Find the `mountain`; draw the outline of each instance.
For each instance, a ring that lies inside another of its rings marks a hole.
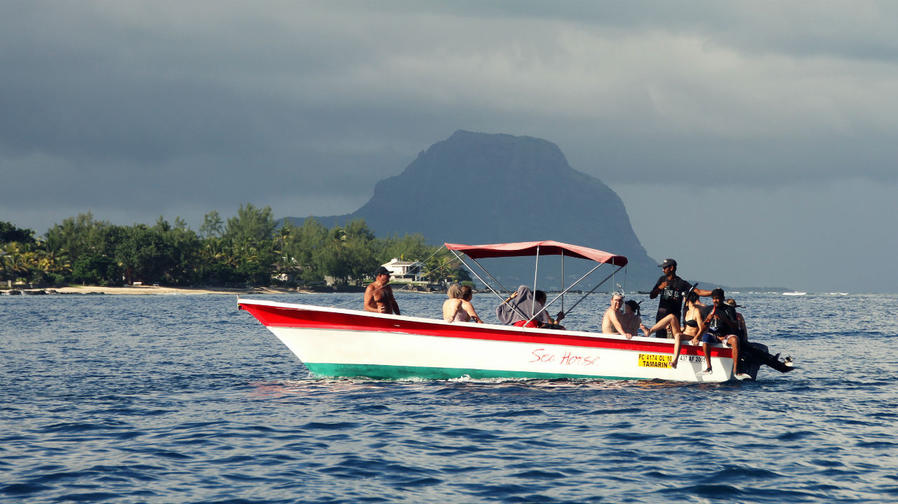
[[[315,218],[328,227],[362,218],[379,236],[419,233],[434,245],[446,242],[475,244],[551,239],[595,248],[627,256],[630,262],[624,274],[616,275],[614,280],[630,290],[649,290],[660,274],[656,261],[649,257],[633,231],[624,205],[616,193],[597,178],[572,169],[558,146],[548,141],[530,137],[460,131],[443,141],[436,143],[422,153],[400,174],[377,182],[371,199],[355,212],[346,215]],[[532,283],[533,260],[531,259],[509,268],[502,268],[504,274],[516,277],[513,282]],[[540,262],[540,270],[558,270],[557,263],[550,258]],[[292,223],[299,225],[305,219],[288,217]],[[598,279],[593,279],[582,287],[591,288]],[[565,265],[566,276],[573,274]]]

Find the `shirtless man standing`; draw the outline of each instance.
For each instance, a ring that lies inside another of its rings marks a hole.
[[[393,295],[392,288],[388,285],[391,273],[385,267],[381,266],[375,272],[375,281],[370,284],[366,289],[364,296],[364,310],[372,312],[394,314],[399,315],[400,311],[397,303]]]
[[[626,332],[622,323],[623,313],[621,310],[623,299],[622,294],[614,293],[611,299],[610,306],[604,313],[602,323],[602,332],[606,334],[623,334],[628,339],[632,338],[634,334]]]

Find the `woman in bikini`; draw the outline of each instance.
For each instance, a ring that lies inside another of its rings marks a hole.
[[[662,329],[669,328],[669,333],[674,334],[675,344],[671,363],[671,367],[675,369],[677,367],[681,344],[683,340],[693,340],[700,335],[703,328],[703,321],[699,309],[703,306],[699,301],[699,296],[694,292],[689,292],[686,296],[685,301],[686,311],[684,315],[684,326],[681,330],[678,314],[669,314],[657,322],[654,327],[642,329],[647,337],[654,332]]]

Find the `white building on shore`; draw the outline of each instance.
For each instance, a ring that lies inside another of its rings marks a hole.
[[[415,281],[422,281],[421,275],[423,271],[423,263],[416,261],[408,261],[400,260],[396,258],[392,258],[389,262],[382,264],[391,274],[392,279]]]

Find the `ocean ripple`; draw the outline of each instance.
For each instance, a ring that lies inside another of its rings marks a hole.
[[[381,503],[514,502],[578,503],[589,502],[894,502],[898,496],[898,443],[893,438],[898,426],[898,366],[896,296],[809,296],[785,300],[774,294],[742,294],[750,336],[795,359],[799,369],[784,376],[765,369],[757,382],[715,385],[591,380],[522,380],[386,381],[316,379],[252,317],[235,309],[234,297],[21,296],[0,298],[0,482],[0,501],[27,502]],[[400,303],[409,314],[437,316],[443,297],[401,293]],[[323,305],[358,303],[356,294],[282,296]],[[587,313],[599,313],[607,303],[598,297],[581,305]],[[852,303],[866,306],[863,314],[851,309]]]

